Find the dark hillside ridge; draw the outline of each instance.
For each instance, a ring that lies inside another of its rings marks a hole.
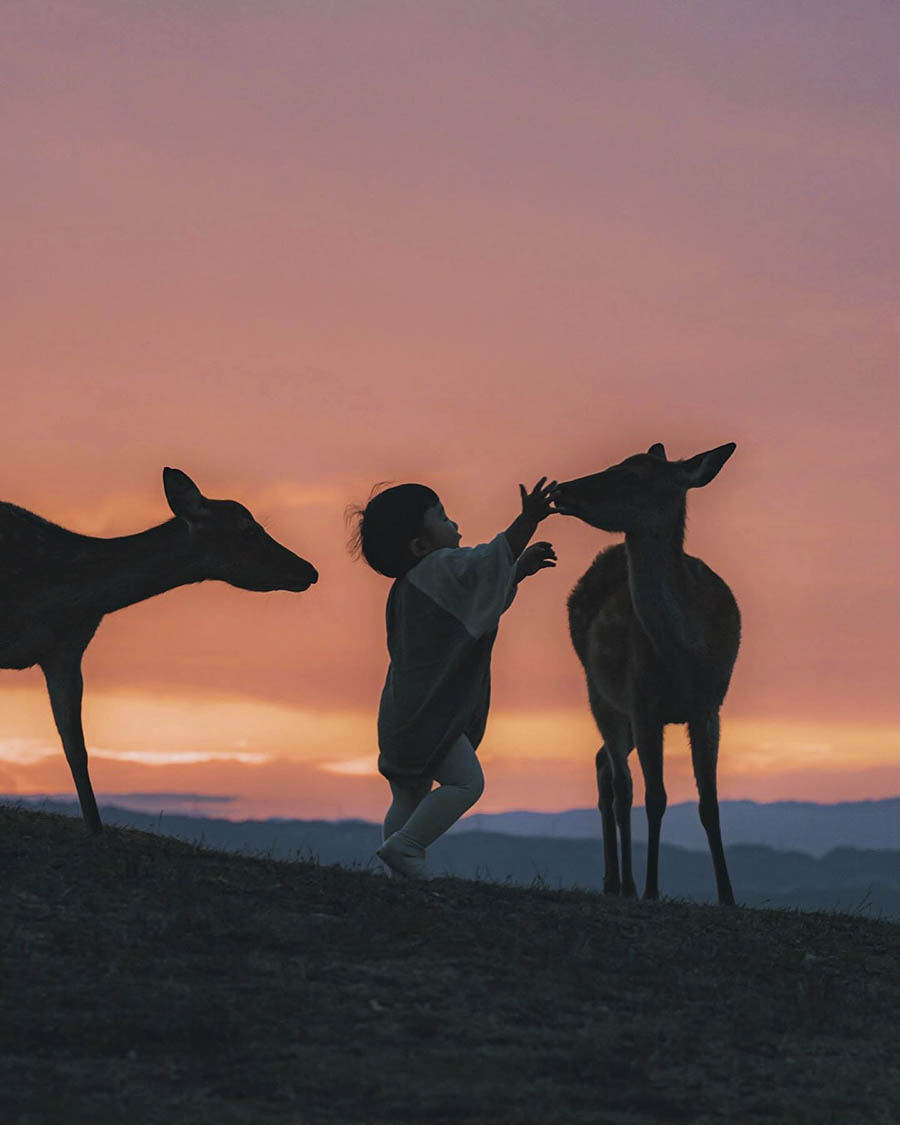
[[[836,847],[819,859],[799,851],[779,851],[762,845],[737,845],[726,848],[737,900],[747,905],[859,913],[868,917],[900,919],[900,852]],[[160,834],[232,852],[283,859],[313,858],[322,863],[377,870],[381,869],[373,854],[381,839],[380,827],[367,821],[242,821],[170,815],[154,816],[110,806],[101,806],[106,823]],[[533,837],[472,830],[447,834],[429,850],[430,872],[526,886],[537,884],[552,888],[602,889],[602,857],[599,839]],[[705,903],[715,900],[713,873],[708,853],[663,844],[659,857],[662,895]],[[76,803],[44,805],[49,811],[78,815]],[[635,848],[636,871],[642,873],[647,851],[640,843]]]

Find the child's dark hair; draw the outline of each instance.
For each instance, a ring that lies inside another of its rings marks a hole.
[[[402,576],[418,561],[409,549],[409,542],[422,533],[425,512],[440,503],[440,499],[432,489],[420,484],[402,484],[376,492],[381,486],[377,484],[364,509],[353,506],[347,509],[347,521],[357,520],[350,544],[351,554],[357,557],[361,554],[371,568],[388,577],[396,578]]]

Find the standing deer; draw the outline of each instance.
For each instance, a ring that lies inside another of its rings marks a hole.
[[[74,780],[85,823],[92,833],[101,833],[102,826],[90,780],[81,717],[83,684],[81,658],[104,615],[182,585],[214,578],[243,589],[304,591],[319,578],[315,567],[272,539],[240,502],[207,499],[183,471],[166,467],[163,471],[164,492],[175,518],[137,534],[114,538],[98,538],[71,532],[15,505],[0,502],[0,668],[24,669],[38,663],[44,672],[54,718]]]
[[[740,640],[740,614],[728,585],[705,564],[683,552],[687,490],[710,483],[736,448],[731,442],[683,461],[669,462],[661,443],[606,470],[556,486],[555,509],[607,532],[625,532],[625,541],[601,552],[571,592],[567,605],[572,642],[585,671],[591,709],[603,739],[596,763],[605,863],[604,892],[635,896],[631,857],[632,782],[627,758],[635,744],[645,782],[648,841],[645,899],[657,899],[660,828],[667,802],[663,779],[663,727],[671,723],[687,723],[699,800],[699,814],[709,842],[720,904],[734,904],[720,830],[716,777],[719,737],[719,709],[727,691]],[[616,837],[617,826],[621,845],[621,880]]]

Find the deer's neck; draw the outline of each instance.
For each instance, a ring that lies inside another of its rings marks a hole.
[[[683,548],[684,522],[683,516],[676,527],[659,532],[645,531],[626,534],[625,544],[628,563],[629,586],[634,610],[642,627],[659,653],[664,657],[677,657],[694,647],[688,591],[689,583]]]
[[[104,614],[150,598],[167,590],[204,579],[193,552],[189,531],[183,521],[175,519],[133,535],[103,540],[92,540],[81,566],[72,574],[74,600],[93,603]]]

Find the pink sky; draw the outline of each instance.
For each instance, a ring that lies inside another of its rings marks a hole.
[[[724,796],[834,800],[897,792],[897,11],[889,4],[406,3],[214,5],[33,2],[5,13],[3,42],[2,301],[1,497],[87,534],[121,535],[167,519],[160,472],[167,463],[187,470],[210,496],[239,498],[322,573],[319,585],[304,595],[254,595],[213,584],[176,591],[106,619],[87,653],[85,723],[96,789],[230,793],[254,813],[380,816],[386,785],[373,775],[375,708],[385,669],[383,607],[388,583],[347,558],[343,510],[384,479],[431,483],[471,544],[493,536],[517,513],[517,481],[591,473],[659,440],[674,458],[734,440],[739,449],[712,486],[690,496],[687,546],[729,580],[744,613],[744,641],[725,710],[719,786]],[[610,536],[558,517],[543,526],[561,562],[525,585],[502,626],[494,663],[494,709],[483,751],[490,785],[481,809],[591,805],[594,733],[564,617],[567,591]],[[69,791],[70,783],[38,672],[0,672],[0,791]],[[666,764],[671,800],[693,795],[681,732],[671,731]]]

